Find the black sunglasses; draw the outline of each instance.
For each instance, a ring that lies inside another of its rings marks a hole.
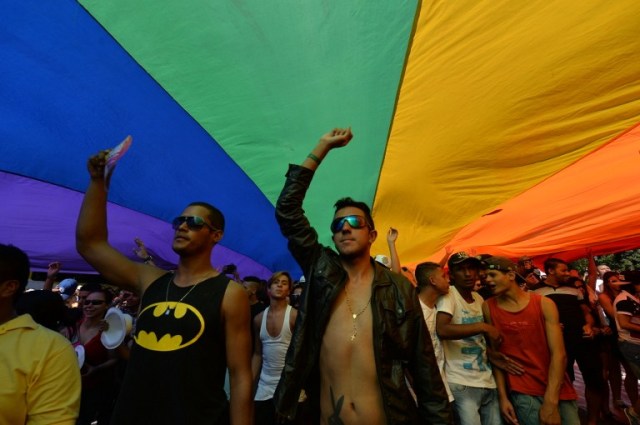
[[[85,300],[84,303],[86,305],[95,305],[93,306],[101,305],[107,302],[104,300]]]
[[[184,222],[190,230],[198,230],[205,226],[212,230],[212,231],[216,231],[217,229],[207,223],[204,218],[197,216],[180,216],[173,219],[172,224],[173,229],[177,230]]]
[[[333,220],[330,227],[332,233],[334,234],[342,230],[345,223],[348,223],[351,228],[358,229],[366,227],[370,227],[368,223],[364,217],[359,215],[348,215],[350,216],[339,217]]]

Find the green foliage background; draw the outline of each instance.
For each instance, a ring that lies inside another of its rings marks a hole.
[[[636,270],[640,270],[640,249],[635,249],[633,250],[625,251],[616,253],[598,256],[596,258],[596,262],[598,265],[605,264],[609,266],[613,271]],[[582,272],[586,272],[588,268],[588,260],[585,258],[574,261],[570,266]]]

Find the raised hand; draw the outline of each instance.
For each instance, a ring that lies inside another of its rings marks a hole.
[[[55,277],[59,272],[61,267],[61,263],[56,261],[56,262],[49,263],[47,273],[47,278],[55,278]]]
[[[137,257],[138,257],[143,260],[147,260],[149,256],[148,251],[147,251],[143,241],[140,239],[136,237],[134,240],[136,246],[133,250]]]
[[[321,137],[320,142],[326,146],[326,148],[331,149],[339,147],[343,147],[347,145],[353,137],[353,135],[350,128],[343,129],[339,128],[336,128]]]
[[[390,227],[388,232],[387,235],[387,241],[390,242],[394,242],[397,240],[398,234],[398,230],[392,227]]]
[[[88,170],[90,176],[92,180],[100,180],[104,178],[104,172],[106,161],[106,157],[110,150],[102,150],[89,158],[87,165]]]

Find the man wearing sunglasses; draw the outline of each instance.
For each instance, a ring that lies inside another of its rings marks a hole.
[[[209,204],[202,202],[191,203],[172,223],[174,234],[172,248],[180,256],[176,272],[167,272],[152,265],[131,261],[108,243],[106,222],[105,157],[108,151],[102,151],[88,160],[90,182],[80,211],[76,232],[77,251],[109,282],[141,295],[142,300],[133,337],[134,341],[126,373],[111,421],[115,425],[148,423],[159,424],[251,424],[253,419],[249,302],[243,288],[213,268],[210,260],[212,249],[223,236],[224,218],[221,212]],[[225,372],[228,367],[230,378],[230,404],[224,391]]]
[[[302,208],[303,201],[317,167],[330,150],[347,145],[352,137],[351,129],[335,129],[323,136],[301,166],[290,165],[286,182],[276,205],[276,217],[292,253],[308,281],[281,379],[274,399],[277,411],[282,417],[293,418],[300,390],[304,388],[308,395],[313,417],[320,417],[320,423],[367,424],[371,423],[404,424],[452,424],[452,416],[446,392],[436,363],[433,349],[415,290],[407,279],[374,262],[370,252],[377,235],[369,207],[350,198],[339,199],[330,228],[336,251],[321,245]],[[417,397],[417,405],[409,390],[407,379],[411,381]]]

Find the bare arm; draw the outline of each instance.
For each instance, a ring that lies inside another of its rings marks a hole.
[[[347,145],[353,136],[350,128],[342,129],[336,128],[322,136],[315,148],[311,151],[310,155],[306,158],[301,165],[304,167],[315,171],[318,167],[320,163],[331,149],[338,147],[342,147]]]
[[[252,376],[251,365],[251,348],[250,311],[248,297],[244,289],[238,283],[231,281],[226,290],[222,303],[222,311],[224,324],[226,353],[230,379],[230,413],[232,425],[253,424]]]
[[[547,298],[542,297],[541,302],[541,306],[545,324],[545,329],[547,336],[547,342],[550,353],[550,360],[547,386],[539,413],[541,425],[559,425],[561,422],[558,406],[559,402],[559,393],[563,381],[566,368],[566,354],[561,330],[559,320],[559,315],[555,303]]]
[[[323,247],[318,240],[318,235],[306,216],[302,205],[315,171],[330,149],[344,146],[351,140],[352,136],[350,129],[335,129],[323,136],[309,155],[300,166],[290,165],[285,184],[276,203],[276,209],[275,214],[282,233],[289,242],[288,246],[291,253],[301,267],[304,274],[308,276],[312,264],[322,251]]]
[[[252,324],[254,331],[254,349],[251,361],[251,370],[253,379],[253,383],[254,393],[257,388],[258,380],[260,375],[262,364],[262,344],[260,336],[260,332],[261,324],[264,313],[264,311],[257,315],[254,319]]]
[[[439,265],[443,268],[445,268],[447,266],[447,262],[453,251],[453,249],[451,246],[447,245],[446,247],[445,245],[445,253],[442,259],[440,260]]]
[[[387,234],[387,240],[390,254],[391,266],[391,270],[397,273],[401,273],[401,264],[397,250],[396,246],[396,242],[398,235],[398,230],[391,227]]]
[[[615,311],[611,300],[607,294],[605,293],[601,293],[598,297],[600,305],[610,318],[611,317],[615,317]]]
[[[640,332],[640,325],[632,322],[631,321],[632,316],[618,313],[617,316],[618,322],[621,328],[631,331],[636,332]]]
[[[488,335],[490,340],[499,340],[500,334],[494,326],[484,322],[471,323],[467,324],[451,324],[452,315],[442,312],[438,312],[436,318],[436,328],[438,336],[442,339],[460,339],[479,334],[484,333]]]
[[[151,282],[165,273],[163,270],[133,262],[116,250],[108,243],[107,218],[106,208],[107,202],[107,193],[105,189],[104,175],[105,157],[109,151],[102,151],[88,160],[88,168],[91,179],[80,210],[76,228],[76,249],[84,259],[110,282],[117,285],[141,294]]]
[[[588,251],[588,272],[587,285],[595,291],[596,289],[596,283],[598,276],[598,271],[594,256],[592,254],[591,248]]]
[[[594,333],[593,327],[595,326],[595,321],[587,304],[581,304],[581,307],[586,324],[585,324],[583,328],[584,336],[593,337]]]
[[[496,382],[499,398],[499,404],[501,413],[503,417],[507,422],[507,423],[517,425],[518,423],[517,415],[513,406],[509,399],[505,375],[500,368],[494,367],[493,370],[493,374]],[[486,323],[493,325],[489,308],[486,302],[482,306],[483,315]],[[497,351],[498,347],[496,346],[495,341],[491,340],[489,344],[492,350]]]
[[[49,263],[45,281],[43,286],[43,290],[47,290],[51,291],[53,289],[53,285],[55,281],[55,279],[59,272],[61,266],[60,262],[56,262]]]
[[[145,264],[155,266],[157,265],[153,262],[153,258],[148,252],[144,243],[140,238],[137,237],[133,240],[136,246],[133,250],[137,257],[141,259]]]

